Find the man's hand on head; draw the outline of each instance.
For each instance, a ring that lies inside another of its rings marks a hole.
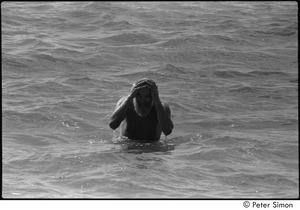
[[[155,85],[151,84],[147,84],[147,87],[150,89],[152,98],[154,102],[158,102],[160,101],[159,96],[158,89],[156,85],[155,83]]]
[[[129,97],[132,98],[136,97],[136,95],[138,92],[140,90],[147,87],[148,88],[150,89],[152,98],[154,102],[158,102],[159,100],[158,86],[156,84],[153,80],[147,79],[145,78],[133,84]]]
[[[152,80],[146,80],[147,85],[154,88],[154,89],[158,89],[158,87],[154,81]]]
[[[137,86],[134,84],[130,92],[129,96],[131,99],[135,97],[136,97],[137,94],[139,90],[140,90],[146,87],[147,86]]]

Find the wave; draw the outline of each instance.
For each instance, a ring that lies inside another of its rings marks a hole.
[[[20,17],[8,15],[3,15],[2,18],[2,27],[6,28],[6,30],[3,30],[2,34],[5,35],[10,35],[25,34],[29,34],[29,32],[23,31],[17,31],[17,27],[18,28],[23,26],[22,18]]]
[[[58,96],[58,95],[74,93],[76,90],[73,89],[60,83],[60,82],[51,81],[48,81],[39,83],[32,82],[28,84],[24,87],[19,88],[18,91],[20,91],[24,93],[37,94],[41,97],[45,97],[47,98],[53,96]]]
[[[241,45],[247,45],[251,42],[246,41],[248,40],[241,39],[237,37],[232,37],[231,35],[227,34],[221,34],[223,35],[215,34],[211,34],[199,33],[197,34],[188,34],[190,35],[184,34],[177,34],[175,37],[167,39],[166,41],[162,41],[158,43],[157,42],[157,46],[166,47],[172,47],[170,48],[185,46],[191,46],[195,47],[199,45],[202,46],[209,46],[210,42],[212,44],[220,44],[227,45],[231,47],[235,46],[236,45],[240,46]]]
[[[158,39],[157,39],[153,36],[149,34],[143,33],[124,33],[117,35],[113,35],[102,39],[102,40],[105,44],[116,45],[114,46],[127,45],[135,45],[152,44],[158,42]]]
[[[240,88],[230,89],[229,92],[233,92],[244,93],[249,93],[249,92],[251,93],[258,92],[258,89],[254,87],[242,87]]]
[[[44,146],[48,146],[52,143],[44,140],[46,139],[40,137],[32,136],[34,135],[24,134],[11,134],[10,137],[15,139],[15,142],[24,146],[32,146],[37,147]]]
[[[292,83],[298,83],[298,79],[293,79],[289,81]]]
[[[134,26],[131,22],[127,21],[111,21],[107,23],[101,25],[101,27],[103,27],[107,29],[114,30],[119,30],[123,29],[122,30],[126,29],[129,30],[134,28]]]
[[[57,56],[58,55],[66,57],[70,57],[73,58],[78,57],[82,57],[83,54],[82,51],[73,49],[69,49],[72,47],[66,47],[62,48],[56,48],[51,51],[51,53]]]
[[[248,73],[244,73],[237,71],[215,71],[213,74],[218,77],[225,78],[229,78],[244,77],[252,77],[254,76]]]
[[[271,37],[275,38],[286,37],[290,37],[296,35],[297,35],[298,29],[297,24],[295,23],[293,23],[287,26],[274,26],[274,25],[267,28],[261,29],[242,29],[240,32],[248,37],[257,37],[255,38],[264,37]]]
[[[10,70],[10,67],[17,68],[15,69],[20,70],[24,68],[29,68],[29,63],[32,63],[32,60],[27,59],[23,58],[15,58],[11,56],[5,55],[4,56],[2,52],[2,68],[9,68]]]
[[[172,75],[176,74],[181,75],[183,75],[187,73],[187,70],[182,68],[183,67],[177,67],[171,64],[166,64],[166,65],[159,67],[156,71],[160,72],[161,74]]]
[[[81,59],[84,59],[84,56],[78,56],[77,58],[77,52],[73,51],[72,52],[67,50],[58,50],[57,54],[56,52],[55,54],[55,49],[52,53],[51,50],[47,50],[41,49],[43,50],[31,50],[27,52],[30,57],[34,62],[33,64],[32,62],[31,70],[35,70],[39,72],[43,71],[44,70],[48,72],[53,71],[51,70],[55,71],[54,68],[68,69],[73,64],[77,64],[82,62]],[[73,55],[76,54],[76,56],[72,56],[72,55],[67,53],[73,53]]]
[[[191,35],[183,37],[181,36],[183,35],[176,35],[176,37],[167,39],[166,41],[162,41],[158,43],[157,42],[157,46],[164,47],[169,47],[173,48],[176,47],[185,46],[189,44],[204,44],[206,40],[207,42],[207,37],[203,35],[199,34],[195,34],[197,35]]]
[[[30,38],[28,39],[18,40],[14,40],[13,43],[9,44],[6,44],[5,47],[11,51],[19,53],[27,53],[32,50],[35,52],[41,51],[45,52],[49,51],[54,48],[55,48],[55,45],[49,42],[43,41],[37,38]],[[13,48],[15,47],[19,48],[17,50],[13,51]],[[13,47],[11,46],[15,46]]]
[[[281,94],[278,89],[277,91],[275,88],[264,87],[250,86],[243,86],[237,85],[237,87],[235,86],[229,88],[229,93],[250,93],[259,98],[276,99],[282,99],[284,96],[284,94]]]
[[[38,62],[43,62],[43,60],[50,61],[50,62],[54,62],[54,63],[61,60],[64,60],[62,59],[49,54],[39,53],[41,54],[36,54],[31,56],[34,58],[36,58],[40,61]]]
[[[224,183],[232,185],[240,185],[242,184],[246,186],[264,186],[264,188],[268,188],[270,186],[275,186],[273,185],[280,186],[288,187],[293,187],[298,184],[297,183],[280,174],[267,174],[269,173],[261,174],[252,174],[238,173],[238,174],[227,176],[222,175],[222,177],[219,177]]]
[[[283,72],[275,71],[252,71],[248,73],[251,74],[261,76],[268,76],[273,75],[284,76],[288,76],[289,74]]]
[[[182,67],[177,67],[171,64],[166,64],[164,65],[158,66],[150,68],[146,71],[137,70],[136,72],[130,70],[130,72],[122,72],[117,75],[120,76],[126,76],[139,78],[144,77],[154,78],[158,78],[162,79],[162,75],[164,77],[175,77],[181,79],[183,79],[189,72],[190,71]]]
[[[53,4],[44,2],[43,3],[35,2],[34,3],[36,3],[32,5],[31,8],[39,12],[41,11],[45,11],[46,12],[50,10],[55,9],[55,6]],[[34,2],[30,2],[32,3]]]
[[[258,32],[257,33],[265,35],[276,36],[284,36],[282,37],[296,35],[298,31],[298,28],[296,23],[293,23],[286,26],[273,26],[269,27],[266,31],[262,31]]]
[[[19,131],[20,129],[24,131],[35,129],[32,134],[39,135],[37,134],[49,135],[55,133],[59,130],[63,132],[77,132],[84,136],[87,133],[93,132],[97,131],[97,127],[91,124],[90,120],[85,118],[84,116],[92,116],[96,114],[91,111],[87,110],[82,110],[78,101],[73,102],[65,101],[60,102],[46,103],[41,105],[35,104],[34,105],[30,104],[31,108],[19,109],[23,111],[3,110],[3,119],[6,126],[9,126],[11,131]],[[83,116],[77,111],[80,110],[86,114]],[[17,109],[15,105],[13,109]],[[66,114],[59,114],[64,113]]]
[[[291,76],[288,74],[283,72],[277,71],[252,71],[245,73],[237,71],[215,71],[213,74],[218,77],[223,78],[230,78],[245,77],[249,77],[266,76],[274,75],[283,76]]]
[[[5,110],[3,112],[3,119],[9,126],[10,124],[10,130],[20,131],[20,129],[24,131],[28,129],[30,130],[33,129],[37,129],[37,128],[41,130],[42,132],[43,128],[46,130],[52,127],[54,122],[54,118],[50,116],[46,113],[40,114],[42,113],[32,112],[27,112],[27,113],[15,111]]]

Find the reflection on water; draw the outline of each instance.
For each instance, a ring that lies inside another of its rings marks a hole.
[[[132,140],[125,137],[116,137],[118,138],[113,138],[112,142],[116,144],[120,145],[121,151],[129,153],[133,153],[137,154],[148,153],[163,152],[164,154],[175,149],[175,145],[173,144],[168,143],[165,141],[161,141],[150,143],[146,143],[141,140],[137,141],[138,140]]]

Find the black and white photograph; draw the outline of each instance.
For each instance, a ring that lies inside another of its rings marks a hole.
[[[179,199],[188,200],[225,199],[299,199],[298,45],[298,3],[294,1],[40,1],[5,1],[1,3],[2,79],[2,199],[98,199],[136,200]],[[277,204],[274,208],[291,204],[278,202],[273,204],[241,201],[241,208],[263,208]]]

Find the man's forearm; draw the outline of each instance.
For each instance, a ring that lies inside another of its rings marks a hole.
[[[112,114],[110,118],[109,126],[114,130],[119,127],[120,124],[125,118],[129,107],[132,102],[132,97],[130,96],[128,96],[122,100],[116,109]]]
[[[155,103],[157,114],[158,119],[161,126],[162,132],[166,135],[172,134],[171,133],[173,129],[173,124],[170,118],[166,112],[165,109],[160,100],[157,100]]]

